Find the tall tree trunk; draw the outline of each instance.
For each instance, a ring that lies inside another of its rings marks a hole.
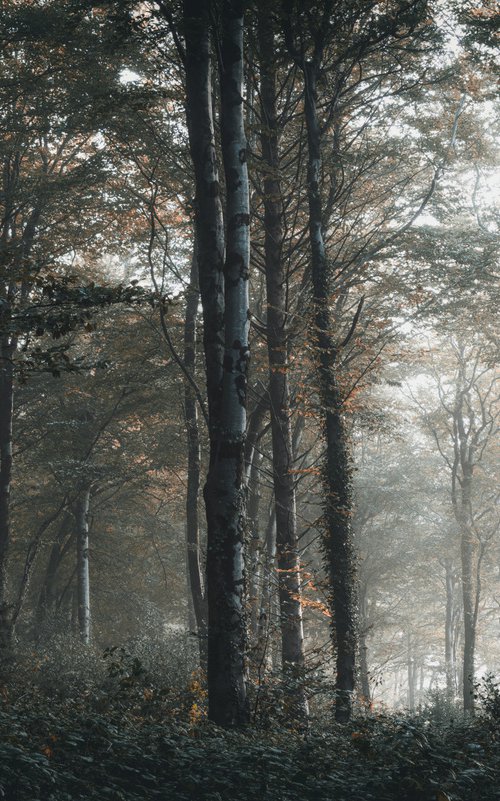
[[[329,306],[330,286],[322,223],[322,204],[320,188],[321,170],[321,137],[317,109],[317,93],[316,86],[318,67],[313,61],[304,63],[305,91],[305,114],[308,143],[308,182],[309,228],[313,298],[313,335],[319,374],[319,388],[326,445],[326,463],[324,471],[325,495],[325,530],[323,540],[332,590],[333,632],[336,653],[336,719],[343,723],[351,717],[355,677],[356,652],[357,648],[355,555],[351,528],[352,504],[351,464],[347,436],[342,414],[342,401],[335,373],[337,349],[332,336],[332,322]]]
[[[248,499],[247,508],[248,542],[247,572],[249,576],[249,585],[248,600],[250,608],[250,633],[252,640],[252,645],[255,645],[258,632],[259,606],[259,601],[262,567],[262,539],[260,533],[260,525],[259,514],[261,495],[260,471],[262,462],[262,454],[256,447],[267,429],[266,418],[269,408],[269,394],[267,388],[260,396],[249,417],[248,422],[245,449],[245,470]]]
[[[475,657],[476,624],[475,615],[475,586],[474,563],[477,544],[470,520],[471,481],[473,477],[466,474],[462,479],[461,492],[461,502],[458,510],[461,533],[461,558],[464,637],[463,658],[463,697],[464,711],[469,714],[474,714],[475,704],[474,693],[475,669],[474,665]]]
[[[360,633],[359,642],[359,661],[360,681],[363,706],[369,707],[371,703],[371,692],[369,679],[368,662],[368,649],[366,641],[366,637],[364,633]]]
[[[463,666],[459,658],[459,650],[461,642],[462,630],[462,610],[461,605],[456,602],[455,607],[453,621],[453,641],[452,656],[455,669],[455,692],[462,687],[462,678],[461,667]]]
[[[295,482],[293,471],[293,455],[288,368],[287,305],[287,277],[282,258],[284,235],[283,227],[284,213],[280,181],[280,167],[276,97],[275,39],[268,11],[262,3],[259,10],[259,36],[262,126],[260,135],[263,167],[266,292],[267,296],[267,337],[273,456],[273,478],[276,518],[277,560],[282,638],[282,663],[285,680],[291,683],[294,716],[307,717],[307,703],[303,689],[300,685],[304,668],[304,641],[301,596],[300,565],[298,551]]]
[[[199,515],[198,510],[200,482],[200,444],[197,400],[192,384],[185,378],[184,387],[184,410],[187,438],[187,481],[186,504],[186,525],[188,580],[196,626],[201,668],[207,671],[207,639],[208,613],[201,561]],[[194,379],[196,372],[196,329],[199,297],[198,280],[197,249],[195,240],[192,259],[190,281],[186,296],[186,305],[184,333],[184,367]]]
[[[242,97],[243,63],[243,3],[223,1],[221,12],[222,38],[220,49],[221,64],[221,129],[226,191],[226,256],[224,262],[224,235],[216,158],[209,57],[209,3],[184,0],[185,55],[188,129],[196,183],[196,224],[199,253],[199,272],[204,324],[204,342],[209,413],[210,463],[204,494],[207,519],[208,676],[209,718],[217,724],[228,726],[243,725],[248,719],[245,673],[246,626],[244,602],[244,565],[243,542],[244,516],[244,450],[245,446],[248,349],[249,203]]]
[[[246,143],[243,121],[243,2],[222,2],[221,85],[221,137],[226,189],[226,255],[224,267],[225,288],[224,349],[221,416],[216,430],[205,494],[210,536],[207,551],[209,623],[209,661],[208,668],[209,716],[214,722],[227,726],[244,724],[248,719],[245,678],[246,668],[245,659],[246,639],[244,555],[245,490],[244,467],[246,421],[249,315],[248,285],[249,277],[249,191],[246,161]]]
[[[454,640],[455,634],[454,630],[455,612],[455,583],[454,570],[451,562],[446,560],[445,569],[446,597],[445,630],[445,659],[446,691],[447,697],[450,702],[454,699],[456,692],[456,669],[454,649]]]
[[[247,521],[249,532],[248,565],[249,576],[248,581],[249,590],[248,595],[248,600],[250,611],[250,633],[252,641],[255,641],[258,630],[259,608],[259,596],[261,573],[261,563],[262,559],[259,514],[261,494],[260,489],[260,471],[262,460],[262,454],[255,448],[254,450],[248,485]]]
[[[456,400],[453,418],[454,458],[452,469],[452,487],[451,491],[452,505],[460,536],[462,605],[463,613],[463,637],[462,688],[464,712],[473,716],[475,710],[474,687],[474,668],[477,611],[479,602],[479,588],[476,583],[477,546],[472,520],[472,493],[473,473],[475,457],[471,421],[465,422],[464,403],[468,391],[465,374],[464,351],[461,349],[456,391]]]
[[[409,632],[407,638],[407,671],[408,693],[408,707],[410,712],[415,712],[415,664],[411,635]]]
[[[371,700],[371,694],[369,678],[368,661],[368,651],[366,639],[369,628],[368,623],[366,591],[363,587],[363,591],[360,594],[360,611],[359,634],[359,663],[360,685],[363,704],[369,707]]]
[[[8,337],[3,334],[1,342],[0,365],[0,662],[12,658],[13,634],[8,598],[7,577],[7,563],[10,540],[10,490],[12,474],[12,434],[13,412],[13,374],[12,361],[13,349]]]
[[[259,679],[261,678],[269,658],[269,645],[272,633],[271,629],[274,583],[274,578],[276,574],[276,507],[274,501],[269,511],[265,537],[265,546],[262,589],[260,602],[256,649],[256,662],[258,669]]]
[[[90,625],[91,621],[90,598],[89,553],[89,523],[88,519],[90,502],[90,489],[86,488],[82,492],[76,503],[75,511],[77,550],[77,587],[78,609],[78,628],[81,641],[87,646],[90,642]]]

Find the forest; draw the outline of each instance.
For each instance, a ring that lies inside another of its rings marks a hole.
[[[0,19],[0,797],[6,801],[154,801],[493,801],[500,797],[500,432],[498,61],[500,6],[492,0],[2,0]]]

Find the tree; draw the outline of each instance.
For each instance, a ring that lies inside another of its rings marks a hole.
[[[189,378],[185,378],[184,403],[184,410],[187,433],[188,476],[186,494],[186,517],[188,577],[192,600],[200,653],[200,665],[207,670],[207,637],[208,615],[206,591],[201,557],[199,516],[198,511],[201,465],[198,401],[196,394]],[[189,377],[194,380],[196,375],[196,345],[197,339],[196,328],[199,298],[198,279],[198,254],[194,246],[190,279],[186,294],[186,312],[184,332],[184,365]]]
[[[186,1],[182,9],[185,40],[186,108],[191,155],[195,172],[196,200],[195,214],[200,290],[203,312],[210,446],[210,463],[204,492],[207,520],[208,671],[209,717],[215,722],[226,726],[240,725],[246,721],[244,571],[243,537],[244,507],[244,451],[246,428],[246,378],[248,359],[249,200],[242,99],[243,85],[243,3],[223,2],[220,8],[220,77],[222,153],[226,186],[226,230],[224,234],[216,158],[211,89],[209,4]]]
[[[267,305],[266,333],[269,368],[269,394],[272,440],[272,461],[276,530],[276,553],[279,587],[282,640],[282,663],[286,681],[293,685],[301,682],[304,666],[304,640],[301,598],[301,579],[298,549],[293,445],[292,440],[290,391],[288,375],[289,371],[290,345],[287,320],[288,310],[288,276],[284,257],[285,237],[284,233],[285,213],[280,177],[279,133],[277,105],[276,42],[273,27],[273,20],[269,20],[265,5],[261,3],[259,8],[258,31],[260,66],[260,104],[261,126],[260,136],[263,168],[264,250]],[[307,715],[307,704],[300,685],[292,689],[294,714],[303,718]]]
[[[491,532],[484,531],[484,509],[480,514],[475,507],[477,496],[474,490],[476,468],[481,464],[484,455],[498,429],[499,409],[497,388],[498,378],[493,364],[489,360],[488,348],[475,343],[471,345],[456,341],[451,344],[455,364],[454,375],[451,383],[438,378],[437,387],[440,402],[441,422],[438,415],[426,414],[424,420],[449,471],[453,513],[459,530],[464,639],[463,650],[463,703],[466,712],[474,713],[475,676],[474,663],[477,623],[480,604],[482,563]]]
[[[356,193],[358,180],[347,184],[340,156],[339,134],[344,128],[342,117],[351,107],[372,111],[380,101],[379,88],[387,81],[389,95],[398,96],[406,90],[404,79],[398,84],[401,73],[401,56],[408,41],[408,56],[413,65],[415,52],[428,53],[434,30],[427,25],[427,3],[418,1],[392,3],[381,14],[376,5],[317,3],[314,14],[293,2],[282,2],[281,9],[284,37],[290,55],[304,78],[304,120],[307,132],[307,165],[308,215],[312,296],[311,340],[315,350],[323,432],[326,445],[325,482],[325,524],[323,544],[329,565],[337,663],[337,719],[346,721],[351,713],[355,677],[356,623],[355,561],[350,524],[352,513],[351,463],[340,382],[342,352],[352,339],[363,304],[360,299],[345,337],[338,331],[338,321],[350,288],[364,266],[412,225],[432,195],[438,176],[437,171],[422,199],[405,223],[396,228],[398,199],[393,182],[382,197],[381,212],[370,211],[363,199],[351,207],[352,225],[345,212]],[[326,138],[331,131],[333,135],[334,162],[328,191],[322,165]],[[380,157],[369,152],[359,171],[361,182],[378,170]],[[331,238],[330,249],[335,254],[329,259],[327,229],[335,210],[339,221],[334,230],[340,239]],[[328,71],[332,88],[328,103],[319,94]],[[366,219],[366,231],[351,238],[351,232]],[[369,123],[361,121],[354,141],[363,134]]]
[[[82,642],[86,645],[90,643],[91,623],[90,592],[89,561],[89,526],[90,488],[84,488],[78,498],[75,511],[77,548],[77,586],[78,608],[78,619],[79,631]]]

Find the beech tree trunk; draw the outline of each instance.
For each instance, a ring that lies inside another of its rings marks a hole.
[[[260,677],[270,657],[268,649],[271,631],[274,584],[276,572],[276,508],[273,502],[269,511],[265,537],[264,550],[263,577],[258,620],[256,650],[256,661]]]
[[[249,202],[242,100],[243,62],[243,3],[223,1],[221,10],[222,40],[220,44],[221,70],[221,131],[226,190],[226,251],[224,260],[224,233],[216,157],[212,106],[208,2],[184,1],[185,56],[188,129],[196,183],[196,226],[199,251],[199,273],[204,325],[204,343],[209,414],[210,464],[204,492],[207,521],[208,677],[209,718],[221,726],[239,726],[248,720],[245,675],[246,624],[244,602],[245,585],[243,543],[244,507],[244,448],[245,444],[248,350]]]
[[[91,621],[90,598],[89,553],[89,524],[88,520],[90,501],[90,488],[85,488],[76,503],[75,513],[77,550],[77,587],[78,609],[78,628],[81,641],[87,646],[90,642],[90,625]]]
[[[407,671],[408,693],[408,707],[410,712],[415,712],[415,662],[410,632],[407,637]]]
[[[259,514],[261,495],[260,473],[262,461],[262,455],[256,446],[267,429],[266,416],[269,409],[269,402],[268,391],[264,390],[260,396],[248,419],[245,449],[245,469],[248,500],[247,507],[248,542],[247,571],[249,575],[248,601],[250,609],[250,631],[252,646],[256,644],[256,639],[258,631],[259,605],[259,598],[261,586],[263,547],[263,539],[260,532],[260,523]]]
[[[305,83],[305,114],[308,143],[308,182],[309,228],[313,298],[313,336],[318,367],[320,397],[326,446],[326,463],[324,471],[325,496],[325,528],[323,543],[327,560],[332,591],[333,634],[336,651],[336,719],[343,723],[351,717],[355,678],[357,639],[356,617],[357,613],[355,555],[351,528],[352,502],[351,464],[346,432],[342,414],[342,401],[336,377],[337,348],[332,337],[332,323],[329,305],[330,292],[328,267],[322,225],[322,203],[320,191],[321,165],[321,137],[317,111],[317,95],[316,86],[318,65],[313,61],[303,64]]]
[[[291,700],[293,717],[306,718],[308,711],[302,682],[305,661],[296,511],[295,482],[293,471],[293,453],[288,372],[287,301],[287,277],[282,258],[284,235],[283,227],[284,213],[280,181],[279,138],[276,103],[275,39],[268,11],[261,3],[259,11],[260,91],[262,124],[260,137],[262,152],[264,201],[265,261],[267,301],[267,338],[273,458],[273,480],[276,518],[276,559],[278,568],[283,673]]]
[[[453,567],[451,562],[447,561],[445,565],[446,601],[445,626],[445,658],[446,690],[447,696],[450,701],[454,699],[457,690],[456,681],[456,670],[454,641],[455,637],[455,580]]]
[[[261,496],[259,476],[262,460],[262,456],[258,450],[254,449],[248,485],[247,521],[249,530],[248,565],[249,578],[248,583],[249,588],[248,595],[248,600],[250,611],[250,633],[252,642],[254,642],[258,632],[259,604],[259,597],[261,574],[261,564],[262,558],[259,518],[260,500]]]
[[[458,352],[459,358],[459,369],[457,377],[456,394],[453,423],[454,459],[452,466],[452,487],[451,494],[454,513],[460,536],[462,605],[463,611],[463,643],[462,688],[464,712],[473,716],[475,709],[474,687],[475,679],[475,649],[477,617],[480,597],[479,581],[480,561],[477,554],[478,544],[473,528],[472,497],[473,473],[476,460],[476,450],[479,434],[473,426],[473,417],[468,400],[470,388],[466,375],[465,351],[461,348]]]
[[[477,547],[476,539],[471,524],[469,511],[471,499],[472,467],[469,475],[467,470],[461,482],[461,497],[458,508],[458,518],[461,531],[461,557],[464,641],[463,654],[463,694],[464,712],[474,714],[475,704],[474,694],[476,622],[475,605],[476,593],[474,569],[475,558]]]
[[[200,665],[205,672],[207,668],[207,608],[200,549],[200,532],[198,508],[200,483],[200,443],[197,399],[192,384],[185,378],[184,387],[184,410],[187,438],[187,481],[186,504],[186,525],[188,582],[192,600],[200,658]],[[184,331],[184,365],[189,374],[194,378],[196,374],[196,351],[197,339],[196,330],[199,296],[198,281],[197,250],[195,241],[192,260],[190,281],[186,296],[186,313]]]

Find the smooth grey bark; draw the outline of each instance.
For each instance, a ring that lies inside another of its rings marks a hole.
[[[276,562],[276,506],[273,498],[268,514],[268,523],[266,528],[262,586],[259,610],[256,645],[256,660],[258,675],[260,679],[267,662],[270,657],[269,650],[269,643],[271,634],[273,599],[275,590]]]
[[[75,505],[76,538],[77,546],[77,588],[78,610],[78,628],[81,641],[87,646],[90,642],[90,630],[91,620],[90,597],[89,550],[89,523],[88,519],[90,503],[90,488],[84,488],[81,493]]]
[[[293,470],[293,454],[288,366],[289,348],[287,326],[287,276],[283,258],[284,227],[284,211],[280,179],[279,135],[276,102],[276,52],[274,30],[264,4],[260,4],[258,26],[260,65],[260,101],[262,122],[260,135],[263,174],[264,234],[264,249],[267,302],[267,344],[269,368],[269,390],[271,417],[273,479],[276,525],[276,556],[278,573],[281,627],[282,667],[291,705],[290,710],[295,717],[307,718],[308,710],[302,682],[305,663],[300,571],[298,547],[295,486]]]
[[[184,386],[184,412],[187,440],[187,480],[186,503],[186,527],[188,582],[192,601],[200,658],[200,665],[205,672],[207,669],[207,641],[208,613],[200,549],[200,529],[198,508],[199,500],[201,460],[198,409],[197,399],[192,383],[185,377]],[[194,244],[190,280],[186,295],[186,303],[184,333],[184,366],[189,375],[194,378],[196,374],[197,326],[199,295],[198,280],[197,248]]]
[[[448,559],[445,564],[446,607],[445,614],[445,660],[446,690],[447,696],[450,701],[454,699],[457,691],[456,663],[455,659],[456,651],[455,643],[456,627],[456,621],[455,598],[456,590],[455,586],[456,582],[455,571],[451,562]]]
[[[472,527],[470,516],[472,473],[472,466],[466,465],[465,475],[462,476],[461,487],[461,496],[454,506],[461,533],[461,560],[462,582],[463,622],[464,639],[463,646],[463,695],[464,711],[473,715],[475,707],[474,691],[475,669],[476,616],[475,607],[475,584],[474,565],[477,546],[477,542]]]
[[[186,114],[188,127],[190,152],[194,170],[196,194],[195,201],[195,221],[200,292],[203,311],[203,343],[205,359],[210,432],[215,430],[221,415],[222,381],[224,350],[224,259],[225,247],[224,226],[216,149],[212,97],[209,4],[207,0],[183,0],[183,20],[185,40]]]
[[[249,531],[248,541],[248,601],[250,612],[249,626],[251,638],[254,642],[258,631],[259,607],[259,595],[261,579],[261,566],[262,558],[259,514],[261,497],[259,476],[262,462],[262,455],[258,450],[254,449],[248,484],[247,522]]]
[[[226,192],[226,232],[225,243],[216,155],[212,105],[209,32],[210,22],[208,2],[184,1],[184,16],[187,123],[196,184],[196,232],[199,251],[199,274],[204,326],[204,344],[209,415],[210,463],[204,491],[207,525],[208,676],[209,718],[221,726],[240,726],[248,720],[245,673],[246,627],[244,598],[245,588],[243,541],[245,488],[244,477],[248,349],[249,201],[242,99],[243,77],[243,3],[223,1],[221,10],[220,75],[221,99],[221,132]]]
[[[408,703],[408,707],[411,713],[415,711],[415,660],[413,651],[411,634],[408,632],[407,639],[407,669]]]
[[[259,516],[261,493],[260,474],[263,456],[258,447],[259,442],[269,428],[266,419],[269,409],[269,395],[266,388],[259,396],[255,405],[248,419],[245,449],[245,480],[247,491],[247,525],[248,529],[247,540],[248,544],[247,551],[248,597],[250,612],[249,631],[253,642],[256,638],[258,625],[260,583],[262,568],[262,547],[261,526]]]
[[[245,679],[246,624],[245,609],[244,543],[245,503],[244,459],[245,452],[249,316],[248,288],[250,243],[249,232],[249,191],[246,158],[246,143],[243,120],[243,2],[222,2],[221,86],[221,138],[226,190],[226,228],[224,343],[221,416],[217,429],[205,493],[207,513],[211,526],[211,535],[207,550],[208,599],[209,609],[209,663],[208,667],[209,717],[222,725],[243,725],[248,719]]]

